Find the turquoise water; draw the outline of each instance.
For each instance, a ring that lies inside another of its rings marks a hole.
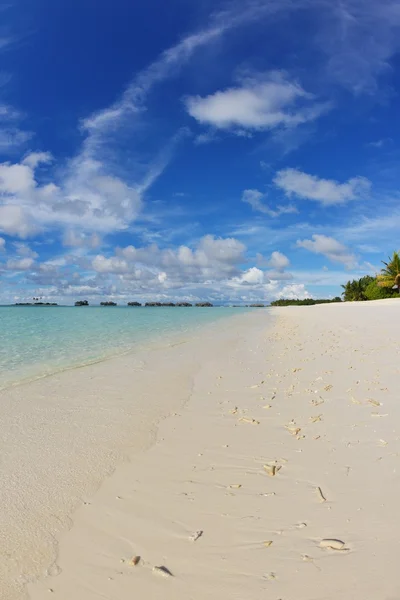
[[[64,369],[74,367],[103,359],[116,354],[140,348],[153,341],[160,339],[168,340],[173,335],[192,331],[208,323],[241,313],[247,309],[227,308],[150,308],[114,307],[4,307],[0,308],[0,390],[25,380],[33,379],[54,373]]]

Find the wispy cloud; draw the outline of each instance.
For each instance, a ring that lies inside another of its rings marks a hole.
[[[320,254],[326,257],[331,261],[341,263],[348,269],[352,269],[358,266],[358,265],[355,255],[349,251],[347,247],[334,238],[319,234],[313,234],[312,239],[298,240],[296,244],[298,248],[304,248],[316,254]]]
[[[317,36],[318,45],[328,57],[326,72],[329,78],[356,93],[369,92],[375,92],[377,87],[377,77],[391,71],[390,60],[400,47],[400,4],[397,0],[342,0],[338,2],[311,2],[312,5],[321,7],[320,18],[320,27]]]
[[[354,177],[343,183],[330,179],[326,179],[305,173],[297,169],[292,168],[289,168],[278,171],[274,179],[275,185],[284,191],[289,197],[294,196],[305,199],[316,201],[325,206],[341,204],[367,196],[371,187],[371,182],[364,177]]]
[[[266,195],[256,189],[248,189],[243,191],[242,198],[243,202],[250,205],[254,211],[267,215],[271,217],[278,217],[284,214],[291,214],[299,212],[294,205],[278,206],[274,209],[271,208],[265,203]]]

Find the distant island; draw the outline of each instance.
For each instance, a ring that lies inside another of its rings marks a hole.
[[[57,303],[41,302],[35,302],[33,303],[27,302],[25,303],[15,303],[14,306],[58,306],[58,304]]]
[[[180,302],[176,303],[170,302],[146,302],[143,306],[140,302],[134,301],[127,302],[127,306],[132,307],[192,307],[213,307],[213,304],[209,302],[199,302],[194,305],[188,302]],[[86,300],[79,300],[74,303],[75,307],[89,306],[89,302]],[[117,303],[112,301],[102,301],[99,306],[117,306]],[[259,306],[265,306],[263,305],[256,305]]]

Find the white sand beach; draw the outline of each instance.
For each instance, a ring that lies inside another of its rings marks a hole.
[[[194,338],[168,348],[156,348],[141,356],[128,355],[22,386],[1,394],[0,548],[0,597],[5,600],[53,598],[57,600],[130,600],[135,597],[156,600],[332,599],[393,600],[400,597],[397,558],[400,545],[397,523],[400,498],[400,408],[397,391],[399,372],[400,299],[254,311],[206,327]]]

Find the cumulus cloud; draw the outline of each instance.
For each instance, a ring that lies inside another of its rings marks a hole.
[[[239,272],[238,266],[244,259],[245,245],[233,238],[216,238],[209,234],[200,239],[195,249],[182,245],[175,249],[161,249],[155,244],[146,247],[138,248],[131,246],[117,249],[116,255],[111,257],[97,255],[92,262],[93,269],[100,273],[117,273],[130,276],[153,277],[158,278],[161,272],[166,274],[162,277],[170,283],[180,285],[185,281],[221,280],[235,275]]]
[[[277,217],[284,214],[298,213],[297,209],[294,205],[278,206],[274,209],[270,208],[264,201],[267,195],[256,189],[245,189],[242,195],[242,201],[247,204],[251,206],[253,210],[267,215],[271,217]]]
[[[125,229],[139,214],[142,204],[140,193],[117,177],[102,174],[102,166],[92,161],[82,162],[78,170],[72,170],[62,181],[60,185],[53,183],[40,184],[37,180],[35,170],[39,164],[51,160],[46,153],[38,153],[27,156],[22,163],[0,163],[0,231],[23,238],[28,237],[50,226],[60,226],[66,228],[76,227],[82,230],[109,232]]]
[[[26,258],[14,259],[9,259],[6,264],[6,266],[8,270],[17,271],[26,271],[30,269],[31,269],[34,264],[34,259],[30,257],[24,257]]]
[[[298,240],[296,244],[298,248],[304,248],[316,254],[320,254],[326,257],[333,262],[337,262],[343,264],[346,268],[351,269],[357,267],[357,261],[355,255],[349,251],[347,247],[335,239],[324,235],[314,234],[311,239]]]
[[[219,91],[205,97],[197,96],[190,96],[185,99],[185,104],[187,112],[200,123],[211,125],[219,129],[238,129],[239,134],[246,130],[266,130],[275,128],[280,126],[291,127],[314,120],[327,110],[327,105],[315,103],[313,96],[305,91],[298,83],[289,81],[283,73],[273,72],[263,76],[249,77],[242,80],[238,86]]]
[[[286,268],[290,265],[290,262],[287,256],[282,253],[278,251],[273,251],[275,252],[272,252],[271,256],[268,262],[268,265],[274,269],[280,271]]]
[[[350,179],[344,183],[340,183],[334,180],[320,178],[314,175],[311,175],[294,168],[287,168],[277,172],[274,181],[275,185],[286,193],[288,197],[295,196],[302,198],[319,202],[325,206],[341,204],[367,196],[371,187],[371,182],[364,177],[355,177]]]

